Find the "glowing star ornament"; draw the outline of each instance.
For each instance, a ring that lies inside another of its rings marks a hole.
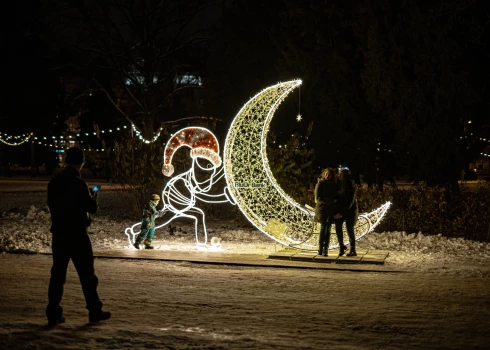
[[[301,114],[298,114],[296,118],[296,119],[299,123],[302,119],[302,118]]]

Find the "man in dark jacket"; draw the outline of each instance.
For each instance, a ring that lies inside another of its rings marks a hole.
[[[66,153],[65,163],[66,167],[54,175],[48,185],[48,204],[51,215],[51,222],[53,263],[48,293],[49,302],[46,311],[49,326],[54,326],[64,322],[63,311],[60,305],[69,261],[72,260],[79,276],[86,302],[86,307],[89,311],[89,322],[94,323],[111,318],[111,313],[102,311],[102,305],[97,292],[98,280],[94,270],[94,260],[91,242],[87,232],[87,227],[89,223],[89,217],[87,213],[95,213],[98,209],[96,192],[92,196],[87,185],[80,177],[80,173],[85,161],[83,151],[78,148],[70,148]]]
[[[336,210],[337,214],[335,217],[335,225],[337,236],[342,234],[344,220],[345,221],[350,245],[350,251],[346,256],[356,256],[356,244],[354,228],[357,221],[358,213],[358,207],[356,197],[356,186],[354,182],[351,178],[350,170],[346,167],[340,168],[338,173],[339,193]]]

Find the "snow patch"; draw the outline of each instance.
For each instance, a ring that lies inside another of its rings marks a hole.
[[[385,262],[386,265],[401,268],[416,268],[420,270],[447,272],[461,271],[463,265],[466,271],[485,266],[490,259],[490,247],[489,243],[466,240],[462,238],[448,238],[441,235],[425,235],[421,232],[409,234],[405,232],[373,232],[363,237],[358,243],[358,250],[377,250],[388,251],[389,255]],[[51,251],[50,214],[46,207],[31,206],[27,208],[20,207],[11,209],[0,214],[0,252],[40,252],[45,253]],[[282,249],[280,245],[272,241],[260,231],[253,228],[236,227],[228,222],[212,221],[207,223],[211,246],[221,246],[222,253],[253,254],[269,254]],[[128,244],[124,229],[134,223],[123,219],[115,219],[112,215],[100,216],[96,215],[92,224],[88,229],[95,252],[120,249],[135,249]],[[163,250],[172,250],[191,251],[196,250],[193,223],[173,223],[173,230],[163,229],[157,230],[154,245]]]

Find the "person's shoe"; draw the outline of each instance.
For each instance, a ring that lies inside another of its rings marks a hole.
[[[328,256],[328,251],[325,251],[323,254],[323,256]]]
[[[146,245],[145,243],[145,249],[154,249],[154,247],[150,245]]]
[[[65,318],[63,316],[63,310],[61,306],[53,307],[48,306],[46,309],[46,314],[48,321],[48,327],[54,327],[57,325],[65,322]]]
[[[355,250],[351,250],[350,252],[345,255],[347,256],[357,256],[357,254]]]
[[[65,322],[65,318],[63,317],[59,317],[61,318],[53,319],[48,319],[48,327],[50,327],[51,328],[56,326]]]
[[[139,242],[135,242],[133,245],[136,249],[140,249],[140,243]]]
[[[318,253],[318,255],[323,255],[323,251],[321,250],[319,250]]]
[[[341,246],[340,244],[339,256],[343,256],[344,255],[346,250],[347,250],[347,247],[346,246],[342,244]]]
[[[98,323],[101,321],[107,320],[111,318],[111,313],[106,311],[101,311],[103,310],[96,312],[89,312],[89,323]]]

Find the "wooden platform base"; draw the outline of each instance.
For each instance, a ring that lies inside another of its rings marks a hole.
[[[338,251],[329,251],[328,256],[324,256],[311,252],[282,251],[269,255],[268,259],[277,259],[284,260],[301,261],[321,263],[351,264],[368,264],[383,265],[389,254],[387,251],[373,250],[357,250],[357,256],[353,257],[343,256],[338,256]]]

